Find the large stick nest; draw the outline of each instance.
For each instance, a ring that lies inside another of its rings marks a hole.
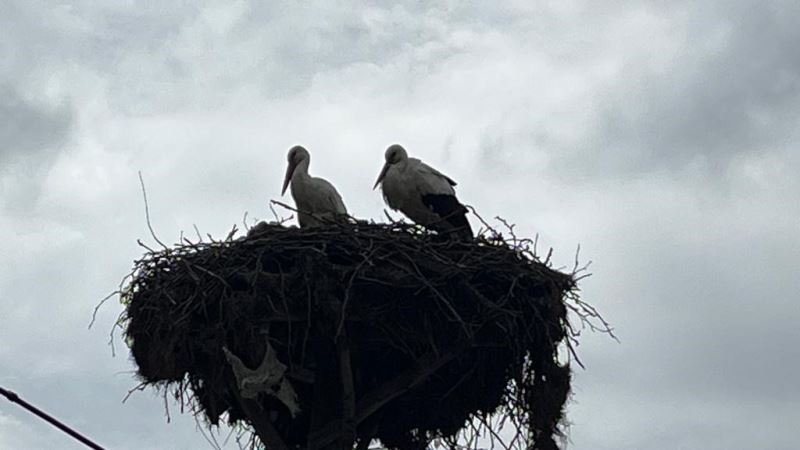
[[[271,395],[260,395],[257,400],[288,447],[305,448],[313,426],[315,408],[325,408],[314,394],[314,383],[327,383],[338,396],[336,343],[347,340],[352,364],[355,402],[366,402],[400,374],[414,373],[393,387],[397,391],[377,411],[357,420],[360,439],[376,438],[393,448],[419,448],[437,437],[455,447],[478,423],[491,424],[484,431],[496,433],[498,425],[489,418],[510,419],[513,434],[504,447],[555,449],[570,388],[570,368],[558,351],[574,342],[566,312],[588,306],[577,299],[576,276],[554,270],[536,257],[530,240],[506,239],[494,231],[471,242],[452,241],[402,224],[346,224],[310,230],[262,223],[245,237],[193,244],[187,240],[173,247],[149,251],[137,262],[122,300],[127,306],[122,321],[141,379],[187,401],[211,423],[248,421],[233,372],[223,352],[224,346],[251,368],[259,366],[269,344],[287,367],[286,377],[296,393],[300,413],[293,417],[286,406]]]

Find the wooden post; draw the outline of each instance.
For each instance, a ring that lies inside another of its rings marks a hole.
[[[336,443],[340,429],[337,425],[334,438],[323,442],[319,440],[317,430],[332,422],[337,424],[341,424],[341,392],[342,388],[339,378],[338,361],[336,347],[330,337],[315,333],[311,339],[314,360],[316,364],[314,376],[313,395],[311,410],[309,433],[307,444],[308,450],[329,450],[333,449],[332,443]]]
[[[355,419],[356,401],[353,378],[349,342],[343,326],[342,332],[337,338],[337,351],[339,359],[339,371],[342,389],[341,403],[342,417],[340,441],[342,450],[352,450],[356,437],[356,423]]]
[[[277,431],[272,425],[267,414],[256,400],[243,398],[236,392],[243,410],[247,416],[256,433],[263,444],[270,450],[288,450],[287,446]]]

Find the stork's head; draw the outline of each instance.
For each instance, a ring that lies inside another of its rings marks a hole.
[[[298,145],[291,148],[288,153],[287,158],[288,164],[282,188],[281,194],[283,196],[290,182],[295,171],[300,164],[304,162],[310,162],[310,154],[303,146]]]
[[[408,159],[406,150],[400,144],[393,144],[386,149],[385,156],[385,163],[373,188],[374,189],[382,182],[390,166],[404,161]]]
[[[393,144],[387,148],[385,154],[385,158],[386,164],[395,164],[405,160],[408,158],[406,150],[402,146],[398,144]]]

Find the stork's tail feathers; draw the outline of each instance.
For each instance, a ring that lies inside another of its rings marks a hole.
[[[472,229],[466,217],[467,209],[460,203],[454,195],[444,194],[429,194],[421,196],[423,203],[435,213],[442,218],[441,223],[436,224],[432,224],[431,228],[441,232],[447,232],[452,233],[462,239],[471,240],[474,236]]]

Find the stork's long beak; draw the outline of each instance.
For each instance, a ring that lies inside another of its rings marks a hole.
[[[385,163],[374,185],[373,190],[377,188],[378,186],[383,180],[387,172],[389,167],[389,163]]]
[[[290,162],[287,167],[287,168],[282,188],[281,195],[283,196],[288,187],[292,177],[293,173],[298,165],[296,163]]]

